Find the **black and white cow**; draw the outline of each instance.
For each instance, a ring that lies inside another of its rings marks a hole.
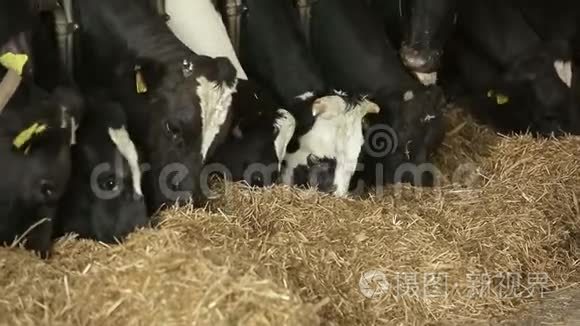
[[[60,203],[55,226],[55,237],[68,233],[74,233],[83,238],[88,238],[107,243],[113,243],[123,240],[125,236],[137,228],[146,226],[149,221],[141,185],[142,177],[139,154],[126,129],[127,124],[123,108],[109,98],[106,92],[94,92],[86,97],[86,108],[85,115],[80,125],[75,144],[72,149],[72,167],[71,178],[65,194]]]
[[[364,165],[360,175],[368,185],[380,185],[393,182],[410,182],[416,185],[432,185],[434,174],[426,172],[414,177],[412,169],[423,169],[439,146],[444,134],[442,111],[445,103],[442,91],[436,86],[424,86],[410,75],[400,61],[396,51],[386,39],[380,21],[364,3],[356,0],[319,0],[312,5],[311,20],[311,49],[321,64],[325,76],[334,86],[353,93],[366,94],[381,107],[380,114],[369,116],[367,120],[365,151],[362,153]]]
[[[365,99],[352,99],[339,92],[329,91],[316,63],[310,54],[294,14],[291,1],[250,0],[245,2],[247,9],[242,20],[241,33],[241,60],[249,75],[264,85],[268,85],[282,103],[292,114],[296,120],[295,136],[288,146],[282,169],[282,180],[285,184],[306,185],[318,187],[320,191],[331,192],[339,196],[347,195],[350,181],[356,169],[358,157],[364,141],[362,133],[362,119],[368,113],[378,113],[378,107],[373,103]],[[317,169],[314,163],[330,161],[335,167],[331,169]],[[308,171],[307,177],[296,173]],[[318,180],[329,180],[333,182],[318,183]],[[301,181],[308,180],[307,185]],[[317,175],[321,173],[328,175],[323,176]]]
[[[474,97],[480,98],[483,94],[489,95],[489,100],[473,104],[479,118],[505,132],[522,132],[529,131],[541,135],[561,134],[563,132],[578,132],[578,107],[574,100],[570,89],[572,77],[571,55],[568,43],[559,41],[545,42],[526,21],[519,10],[508,1],[473,1],[468,4],[460,2],[458,26],[459,32],[456,39],[449,43],[452,50],[447,62],[449,66],[463,63],[461,78],[458,83],[471,87]],[[475,58],[484,65],[469,67],[464,62]],[[526,104],[516,109],[519,115],[515,116],[507,108]]]
[[[277,181],[281,163],[285,155],[287,146],[294,133],[295,125],[294,117],[287,111],[280,108],[280,105],[268,91],[259,87],[254,81],[249,80],[239,61],[221,16],[214,6],[211,0],[165,0],[165,11],[169,18],[167,24],[180,40],[196,53],[216,57],[226,57],[236,66],[238,81],[237,92],[233,95],[232,108],[232,126],[224,143],[216,147],[215,155],[208,160],[217,170],[221,170],[234,181],[243,181],[253,186],[268,186]]]
[[[212,144],[221,142],[229,125],[229,111],[236,84],[236,70],[227,58],[212,58],[195,54],[173,34],[163,19],[151,11],[146,1],[130,0],[126,1],[106,0],[102,1],[78,0],[75,4],[80,26],[81,55],[79,80],[86,86],[93,84],[105,86],[115,85],[119,98],[127,112],[129,132],[139,148],[143,149],[144,159],[152,165],[145,171],[144,190],[150,211],[156,210],[162,205],[189,201],[192,197],[196,203],[206,198],[199,180],[204,162],[211,154]]]

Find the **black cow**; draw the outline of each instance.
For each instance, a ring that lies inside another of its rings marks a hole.
[[[363,154],[364,171],[361,175],[367,184],[380,185],[385,183],[402,181],[420,185],[429,185],[433,183],[433,177],[430,173],[414,176],[408,170],[413,166],[423,169],[442,141],[444,133],[442,111],[445,101],[441,90],[435,86],[428,87],[421,84],[410,75],[400,61],[396,51],[387,41],[379,20],[362,2],[355,0],[319,0],[312,6],[311,37],[311,49],[321,63],[325,77],[336,87],[355,93],[366,94],[381,107],[380,115],[368,116],[367,140]]]
[[[490,100],[473,104],[479,118],[505,132],[515,132],[530,131],[539,135],[557,135],[563,132],[577,132],[578,124],[578,109],[570,90],[572,74],[570,49],[566,42],[544,42],[524,18],[519,10],[507,1],[493,1],[473,1],[468,4],[461,1],[458,25],[459,33],[456,40],[450,42],[451,53],[448,62],[449,66],[463,62],[462,77],[458,83],[470,86],[475,97],[480,98],[482,94],[490,95]],[[485,62],[483,66],[468,67],[465,63],[477,56],[481,58],[475,61]],[[508,112],[507,107],[525,105],[516,109],[517,115],[513,115],[514,110]]]
[[[0,158],[0,222],[0,244],[9,245],[14,243],[23,244],[27,248],[40,253],[44,258],[50,253],[52,228],[58,202],[64,192],[70,173],[70,150],[71,140],[74,135],[74,122],[81,118],[83,107],[82,99],[75,90],[59,87],[50,94],[35,85],[30,35],[34,27],[35,17],[29,10],[27,1],[1,1],[0,6]]]
[[[310,55],[294,13],[291,1],[250,0],[245,3],[247,8],[241,25],[241,60],[249,75],[264,85],[269,85],[285,108],[293,114],[296,120],[296,128],[294,138],[288,147],[282,174],[282,181],[287,184],[299,184],[298,179],[310,179],[309,186],[316,186],[321,190],[344,196],[348,191],[348,185],[356,167],[357,159],[363,142],[361,120],[367,113],[379,111],[376,105],[366,100],[351,100],[342,93],[329,91],[316,63]],[[323,159],[334,161],[337,169],[309,169],[309,162],[316,162]],[[310,170],[312,178],[296,178],[294,172],[305,169]],[[327,188],[315,181],[316,179],[333,179]],[[323,173],[334,172],[332,176],[321,177],[315,176],[317,172]]]
[[[229,111],[232,95],[235,91],[236,72],[229,60],[222,58],[213,59],[195,54],[176,38],[161,17],[150,11],[145,1],[131,0],[126,1],[106,0],[102,1],[80,0],[75,3],[80,26],[79,38],[81,42],[78,78],[84,86],[93,85],[109,87],[114,84],[118,97],[127,113],[129,131],[136,144],[143,150],[144,158],[152,166],[145,172],[144,189],[150,211],[158,209],[160,205],[188,201],[191,197],[197,203],[205,197],[200,184],[200,176],[205,159],[211,155],[210,148],[214,142],[220,144],[229,126]]]
[[[136,228],[147,225],[148,219],[141,184],[141,168],[138,153],[127,131],[125,114],[121,106],[110,99],[106,92],[94,92],[88,96],[85,116],[81,123],[72,155],[73,163],[71,177],[67,190],[60,204],[55,231],[56,237],[68,233],[76,233],[81,237],[109,243],[120,241]]]
[[[441,0],[437,1],[427,0],[371,0],[371,5],[374,10],[381,15],[386,27],[387,32],[391,40],[399,50],[401,58],[405,66],[425,85],[435,84],[437,80],[437,73],[440,68],[441,60],[446,43],[451,36],[457,19],[457,0]]]
[[[252,81],[239,79],[238,90],[234,95],[232,104],[233,116],[232,128],[227,138],[223,144],[217,147],[211,163],[218,164],[215,169],[222,170],[234,181],[243,181],[252,186],[260,187],[269,186],[277,182],[282,163],[286,154],[286,149],[294,134],[296,122],[294,116],[284,109],[276,109],[277,103],[272,94],[265,90],[257,87]]]
[[[70,172],[70,143],[74,125],[71,121],[71,112],[80,112],[82,101],[76,93],[66,89],[57,89],[53,95],[49,95],[24,80],[14,95],[0,114],[0,180],[0,244],[11,244],[17,238],[23,241],[26,248],[39,252],[45,258],[51,249],[52,221],[55,217],[58,202],[64,193]],[[5,76],[7,70],[0,66],[0,76]]]

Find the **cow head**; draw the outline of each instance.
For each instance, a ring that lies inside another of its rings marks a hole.
[[[28,249],[36,251],[45,257],[49,254],[51,246],[52,227],[58,203],[64,192],[70,173],[70,147],[74,139],[75,126],[82,113],[82,100],[76,93],[65,89],[57,89],[51,96],[22,84],[17,92],[0,115],[0,172],[2,181],[0,185],[0,244],[11,245],[17,238]]]
[[[302,119],[298,117],[298,130],[295,136],[298,144],[289,146],[282,174],[282,179],[285,184],[290,184],[315,187],[324,192],[329,192],[339,196],[347,195],[351,178],[355,172],[358,165],[358,158],[364,142],[362,131],[362,120],[368,113],[379,113],[379,107],[374,103],[366,99],[359,99],[353,102],[341,93],[335,95],[323,97],[311,101],[311,112],[315,119],[309,130],[301,131],[300,126]]]
[[[218,164],[217,168],[227,174],[234,181],[243,181],[252,186],[269,186],[276,182],[281,168],[281,164],[286,154],[286,149],[295,131],[295,119],[288,111],[279,108],[278,103],[274,100],[273,96],[263,89],[259,89],[252,81],[240,80],[238,86],[237,92],[234,96],[232,107],[233,113],[233,122],[231,130],[226,141],[216,149],[212,162]]]
[[[141,186],[141,170],[138,152],[127,131],[125,115],[121,106],[103,96],[93,95],[88,100],[87,112],[81,124],[76,143],[72,151],[73,167],[68,189],[60,203],[55,234],[75,233],[82,237],[108,243],[120,241],[136,228],[144,226],[149,222]]]
[[[445,101],[441,89],[435,86],[423,87],[387,94],[377,94],[373,99],[381,105],[381,113],[376,116],[369,116],[365,124],[365,147],[362,155],[364,166],[364,172],[361,172],[367,185],[380,186],[386,183],[408,183],[418,186],[432,186],[434,181],[434,171],[427,165],[444,138],[443,114],[442,110],[445,105]]]
[[[400,53],[404,65],[412,71],[422,83],[427,85],[434,84],[437,80],[437,73],[445,45],[453,30],[457,17],[456,0],[450,0],[433,1],[427,0],[415,0],[407,1],[399,0],[400,12],[403,22],[403,38]]]
[[[543,44],[536,49],[532,49],[528,55],[516,59],[503,75],[502,83],[506,88],[504,95],[526,105],[528,112],[521,117],[529,117],[529,130],[541,135],[558,135],[564,132],[569,132],[578,122],[578,111],[574,101],[573,93],[570,89],[572,84],[572,59],[568,45],[562,42],[555,42],[548,44]]]
[[[146,178],[144,186],[150,210],[155,210],[164,205],[187,202],[192,199],[198,203],[206,197],[199,179],[206,158],[211,155],[212,144],[220,143],[225,136],[224,130],[228,129],[228,119],[232,96],[236,88],[236,71],[228,59],[222,58],[213,59],[205,56],[192,56],[163,65],[149,62],[141,62],[136,72],[132,71],[134,90],[143,96],[145,109],[131,114],[131,133],[143,149],[151,168],[145,173]],[[145,119],[138,115],[146,115]]]

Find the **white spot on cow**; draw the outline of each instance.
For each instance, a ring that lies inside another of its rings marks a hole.
[[[128,163],[130,168],[133,186],[134,191],[137,195],[142,196],[141,180],[141,172],[139,164],[139,160],[137,152],[135,146],[130,137],[125,127],[121,127],[120,129],[109,128],[108,132],[111,140],[116,146],[118,150]]]
[[[217,11],[210,0],[165,0],[165,9],[167,13],[171,18],[167,23],[172,32],[187,46],[196,53],[213,57],[227,57],[237,70],[237,77],[244,80],[248,79],[236,54],[221,16]]]
[[[307,158],[311,155],[321,158],[335,159],[337,163],[334,178],[335,196],[345,196],[348,192],[350,181],[356,170],[359,155],[364,142],[362,130],[362,120],[367,113],[376,113],[380,110],[377,105],[369,101],[365,100],[358,104],[355,108],[347,110],[347,103],[341,98],[337,96],[331,96],[317,100],[328,104],[333,103],[332,107],[327,107],[324,113],[318,116],[311,130],[300,138],[300,147],[297,152],[286,155],[285,159],[287,163],[282,175],[282,182],[292,186],[294,169],[300,165],[307,165]]]
[[[74,117],[71,117],[70,120],[71,134],[71,138],[70,142],[71,146],[77,144],[76,136],[79,126]]]
[[[414,94],[412,90],[411,90],[404,92],[403,100],[406,102],[410,101],[414,99]]]
[[[279,170],[280,170],[282,162],[286,155],[286,150],[289,143],[294,134],[296,125],[296,121],[294,117],[287,111],[283,109],[279,109],[278,112],[281,116],[275,121],[275,127],[278,133],[274,142],[276,152],[279,163]]]
[[[298,99],[302,101],[305,101],[310,99],[315,96],[314,92],[310,91],[308,92],[306,92],[300,95],[296,96],[296,99]]]
[[[573,72],[572,71],[572,65],[571,61],[556,60],[554,63],[554,67],[559,78],[570,88],[572,87]]]
[[[423,118],[423,122],[427,123],[437,118],[437,116],[429,114],[428,114]]]
[[[335,90],[333,91],[335,95],[341,96],[345,97],[349,95],[344,91],[342,90]]]
[[[70,146],[76,145],[77,141],[76,140],[76,134],[79,127],[74,117],[70,115],[69,110],[67,107],[63,106],[60,107],[61,111],[61,121],[60,128],[62,129],[66,129],[70,127]]]
[[[202,159],[205,160],[208,151],[226,119],[232,102],[232,96],[236,91],[236,83],[231,88],[224,85],[218,85],[214,82],[209,81],[203,76],[196,79],[199,84],[197,90],[197,94],[200,99],[202,128],[202,144],[201,151]]]
[[[414,72],[414,73],[417,78],[423,85],[428,86],[434,85],[436,84],[438,79],[438,75],[437,72],[429,73],[424,73]]]

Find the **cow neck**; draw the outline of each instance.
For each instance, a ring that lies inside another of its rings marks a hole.
[[[106,42],[107,38],[111,38],[110,42],[114,40],[125,47],[127,51],[138,58],[154,61],[166,65],[180,63],[185,59],[192,56],[192,51],[186,46],[174,35],[166,24],[163,18],[156,15],[146,6],[142,3],[137,1],[128,1],[108,0],[94,1],[82,1],[83,5],[82,15],[88,21],[96,19],[93,15],[99,15],[98,19],[100,23],[95,26],[106,26],[108,34],[92,30],[93,34],[98,32],[102,42]]]
[[[514,60],[527,55],[541,44],[541,39],[526,22],[521,13],[504,1],[494,1],[491,3],[485,1],[483,2],[477,2],[477,5],[470,4],[460,13],[464,15],[463,19],[469,26],[463,29],[468,42],[472,44],[475,48],[485,54],[494,62],[504,68],[510,66]]]

